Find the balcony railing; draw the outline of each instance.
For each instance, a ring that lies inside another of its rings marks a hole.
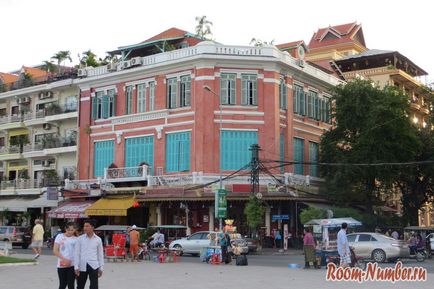
[[[65,147],[76,146],[77,144],[77,138],[75,137],[62,137],[55,136],[45,139],[43,139],[42,142],[35,143],[31,144],[26,144],[23,148],[23,152],[41,151],[45,149],[49,149]]]
[[[77,71],[74,69],[67,69],[69,70],[61,73],[51,74],[46,76],[34,78],[34,77],[27,79],[21,79],[15,82],[9,83],[0,83],[0,93],[15,90],[42,84],[52,83],[58,81],[68,79],[72,79],[77,78]]]
[[[104,180],[111,182],[135,181],[145,181],[149,175],[149,166],[145,165],[136,167],[114,168],[106,168],[104,171]]]
[[[23,115],[23,120],[26,121],[36,119],[41,119],[47,116],[50,116],[63,114],[72,112],[76,112],[78,108],[78,104],[68,104],[61,107],[60,106],[55,108],[47,108],[33,112],[29,112]],[[0,117],[0,124],[2,123],[2,119]],[[8,121],[3,121],[6,122]]]
[[[20,146],[18,146],[14,145],[16,146],[12,146],[6,147],[7,146],[1,147],[0,148],[0,154],[7,154],[20,153],[21,151]]]
[[[42,188],[43,186],[42,182],[36,180],[24,179],[15,179],[17,180],[1,181],[0,184],[0,190],[18,190],[27,189]]]

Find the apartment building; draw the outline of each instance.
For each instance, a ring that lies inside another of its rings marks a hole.
[[[29,212],[35,217],[44,217],[46,211],[53,207],[57,207],[58,198],[57,189],[47,197],[47,187],[55,188],[59,187],[65,178],[74,179],[76,171],[77,135],[78,103],[79,90],[73,83],[71,73],[51,74],[37,68],[23,67],[17,74],[1,73],[0,89],[0,207],[9,210],[13,215],[12,223],[20,223],[20,213]]]

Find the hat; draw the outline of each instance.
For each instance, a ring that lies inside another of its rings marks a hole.
[[[133,229],[137,229],[137,227],[138,226],[134,225],[130,228]]]

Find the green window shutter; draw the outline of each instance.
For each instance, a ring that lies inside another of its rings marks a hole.
[[[229,93],[229,104],[236,104],[236,74],[231,74],[229,75],[230,79],[228,81],[230,86],[228,91]]]
[[[109,167],[113,162],[114,158],[114,141],[98,141],[100,142],[95,142],[94,147],[94,177],[103,177],[104,175],[104,169]]]
[[[221,74],[220,83],[220,100],[221,104],[228,104],[229,95],[228,86],[230,82],[230,81],[228,78],[227,74]]]
[[[154,82],[150,82],[149,84],[150,98],[150,106],[149,110],[151,111],[155,110],[155,84]]]
[[[318,143],[310,142],[309,143],[309,162],[315,163],[319,161],[318,156],[319,148]],[[318,165],[310,165],[309,168],[309,173],[311,176],[318,177]]]
[[[153,136],[147,136],[143,137],[138,137],[130,138],[126,139],[125,144],[126,148],[125,149],[125,167],[135,167],[139,166],[142,162],[146,162],[150,167],[151,173],[152,173],[154,165],[154,140]]]
[[[190,169],[190,132],[183,132],[179,133],[171,133],[166,135],[166,172],[170,172],[189,171]]]
[[[299,138],[293,138],[294,145],[293,143],[294,149],[294,161],[297,162],[303,162],[304,160],[304,140]],[[304,174],[304,170],[303,165],[302,163],[295,163],[294,166],[294,173],[297,174],[302,175]]]
[[[248,80],[244,77],[246,76],[242,76],[241,84],[242,88],[241,93],[241,104],[243,105],[247,105],[248,103]]]
[[[253,91],[252,90],[253,98],[252,105],[258,105],[258,93],[257,84],[257,80],[256,75],[252,81],[253,83],[252,87]]]
[[[96,120],[97,118],[98,120],[98,101],[97,97],[93,97],[91,98],[92,100],[92,119]]]
[[[288,102],[287,104],[288,98],[288,91],[287,86],[284,80],[282,84],[283,86],[283,109],[285,109],[285,111],[288,107]]]
[[[109,99],[108,95],[103,95],[102,98],[102,118],[107,119],[109,115]]]
[[[233,171],[238,170],[247,164],[249,164],[251,160],[251,156],[250,145],[258,143],[258,133],[255,131],[245,131],[229,130],[221,131],[220,152],[220,165],[222,170],[229,170]]]
[[[306,97],[302,88],[300,86],[298,92],[298,93],[300,109],[300,114],[304,116],[306,115],[305,102],[305,97]]]
[[[186,86],[185,99],[185,105],[187,106],[191,106],[191,79],[189,75],[188,78],[186,82]]]
[[[300,112],[298,108],[299,103],[298,98],[298,94],[296,90],[296,86],[294,84],[293,89],[293,112],[297,114],[300,114]]]

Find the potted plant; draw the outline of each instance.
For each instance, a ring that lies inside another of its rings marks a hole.
[[[50,103],[45,109],[46,113],[46,115],[54,115],[59,114],[63,111],[62,110],[61,106],[57,103],[53,102],[54,103]]]

